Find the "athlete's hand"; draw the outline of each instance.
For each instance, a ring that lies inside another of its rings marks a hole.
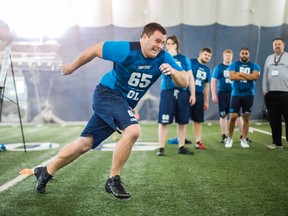
[[[60,68],[62,75],[68,75],[73,73],[74,71],[73,66],[72,68],[72,64],[63,64],[63,66],[62,64]]]
[[[192,106],[196,103],[196,97],[193,95],[191,95],[189,99],[189,103],[191,107]]]
[[[212,96],[212,101],[217,104],[218,102],[218,97],[216,96]]]
[[[161,72],[165,75],[168,75],[173,76],[174,74],[174,69],[168,64],[167,63],[163,63],[159,68]]]
[[[203,108],[205,112],[209,107],[209,103],[208,102],[204,102],[204,107]]]

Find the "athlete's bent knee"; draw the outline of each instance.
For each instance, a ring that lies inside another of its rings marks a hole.
[[[88,151],[92,148],[93,142],[93,137],[91,136],[87,137],[79,137],[77,141],[76,142],[78,146],[80,152],[83,153],[87,152]]]
[[[125,133],[130,135],[128,136],[133,140],[137,140],[140,135],[141,129],[140,125],[138,124],[134,124],[129,126],[125,129]]]
[[[243,119],[248,120],[250,118],[250,114],[246,113],[243,113],[242,116]]]

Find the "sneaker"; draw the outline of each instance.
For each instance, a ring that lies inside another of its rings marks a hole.
[[[225,144],[227,137],[225,134],[223,134],[221,139],[221,143],[224,144]]]
[[[249,148],[250,147],[249,144],[248,144],[246,139],[242,140],[244,139],[241,139],[240,144],[241,147],[244,148]]]
[[[252,140],[247,137],[246,140],[248,143],[252,143]],[[241,134],[240,139],[241,142],[243,136]]]
[[[156,155],[159,156],[165,156],[164,150],[165,149],[161,147],[160,149],[159,147],[159,150]]]
[[[172,139],[171,139],[166,142],[169,144],[179,144],[178,138],[177,137]],[[188,140],[189,139],[185,139],[185,144],[192,144],[192,141]]]
[[[107,193],[112,193],[116,198],[123,199],[130,198],[130,193],[127,193],[124,188],[122,184],[123,184],[119,175],[117,175],[113,177],[107,179],[105,186],[105,189]]]
[[[226,140],[225,144],[225,148],[231,148],[233,143],[233,140],[232,139],[228,137]]]
[[[283,145],[269,144],[268,146],[267,144],[267,148],[271,150],[278,149],[283,149]]]
[[[45,194],[46,192],[46,184],[51,180],[53,176],[50,175],[47,171],[47,167],[36,167],[34,170],[34,174],[36,177],[37,181],[36,186],[36,190],[40,193]]]
[[[178,153],[181,154],[190,154],[190,155],[194,154],[194,153],[183,146],[179,148],[178,149]]]
[[[196,150],[197,149],[200,149],[205,150],[206,148],[203,144],[202,142],[198,141],[195,145]]]

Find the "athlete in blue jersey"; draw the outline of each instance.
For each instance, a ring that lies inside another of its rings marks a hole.
[[[247,136],[249,128],[249,120],[252,109],[254,97],[254,91],[255,81],[259,78],[260,74],[260,68],[258,64],[253,63],[249,61],[250,53],[248,48],[242,48],[240,51],[240,60],[232,63],[229,67],[229,76],[232,81],[232,88],[230,109],[229,134],[225,144],[225,148],[231,148],[233,143],[233,139],[232,138],[236,120],[240,112],[241,107],[242,108],[243,130],[242,138],[239,145],[243,148],[249,148],[249,144],[247,142]]]
[[[190,116],[192,121],[193,121],[192,125],[194,130],[195,142],[196,140],[195,149],[206,149],[202,142],[202,122],[204,122],[204,111],[208,110],[209,104],[209,92],[210,90],[209,85],[211,77],[211,73],[210,68],[206,65],[210,60],[212,56],[212,51],[209,47],[205,47],[200,51],[198,59],[192,59],[191,62],[192,71],[194,76],[195,82],[196,99],[196,103],[190,108]]]
[[[162,75],[160,99],[159,112],[158,120],[159,126],[158,125],[159,150],[157,153],[157,156],[165,156],[164,150],[168,129],[167,125],[173,123],[174,117],[177,124],[178,146],[178,154],[194,154],[185,147],[186,126],[189,122],[189,107],[195,103],[195,89],[194,78],[192,74],[190,60],[185,56],[179,53],[180,47],[180,43],[177,37],[173,35],[167,37],[166,46],[167,51],[171,54],[178,64],[188,73],[189,79],[189,87],[185,88],[180,88],[176,86],[169,76]]]
[[[213,73],[211,81],[211,86],[212,100],[214,103],[218,103],[219,113],[220,118],[219,119],[220,128],[222,135],[221,139],[221,143],[225,144],[227,137],[227,133],[228,117],[230,110],[230,101],[232,88],[231,85],[231,81],[229,77],[229,73],[228,69],[230,64],[231,64],[233,58],[233,54],[232,50],[228,49],[226,49],[223,53],[223,62],[215,67],[213,71]],[[243,125],[242,118],[238,117],[236,121],[236,122],[242,137],[242,129]],[[248,138],[247,136],[247,139],[249,142],[253,142]],[[240,139],[242,138],[241,136]]]
[[[37,181],[36,188],[39,193],[46,193],[46,185],[56,171],[70,163],[84,153],[98,146],[104,140],[117,130],[123,134],[114,149],[110,173],[105,185],[106,192],[113,194],[116,198],[129,198],[130,194],[124,189],[120,177],[120,173],[131,152],[133,146],[140,134],[140,127],[132,111],[141,98],[152,84],[163,74],[170,77],[177,86],[185,89],[188,85],[188,75],[175,61],[171,55],[163,49],[166,39],[166,30],[160,25],[156,23],[149,23],[144,28],[141,37],[140,42],[129,42],[121,41],[115,42],[107,41],[92,46],[83,52],[71,63],[62,65],[61,70],[63,75],[70,75],[80,67],[97,57],[114,62],[113,69],[103,76],[99,85],[96,86],[93,97],[93,107],[94,113],[91,117],[81,135],[77,140],[67,145],[59,152],[54,160],[45,167],[38,167],[34,170]]]

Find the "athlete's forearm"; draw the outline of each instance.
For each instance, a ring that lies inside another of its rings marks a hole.
[[[238,81],[242,80],[246,80],[246,78],[242,77],[240,72],[231,71],[230,70],[229,75],[230,80],[234,80]]]
[[[173,73],[170,74],[170,76],[175,84],[179,87],[181,88],[185,88],[189,85],[188,78],[188,74],[184,71],[181,72],[175,69],[171,69],[173,70]]]
[[[240,76],[246,79],[247,80],[256,81],[259,77],[260,76],[258,72],[257,71],[253,71],[253,73],[252,74],[240,73]]]

